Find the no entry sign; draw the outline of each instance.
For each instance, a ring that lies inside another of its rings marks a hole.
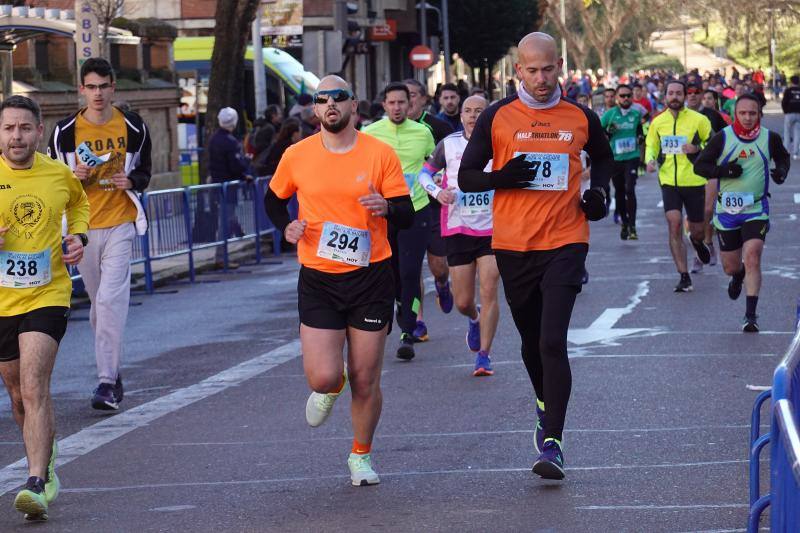
[[[409,57],[411,64],[418,69],[425,69],[431,66],[434,62],[434,56],[433,52],[429,47],[422,45],[417,45],[410,51]]]

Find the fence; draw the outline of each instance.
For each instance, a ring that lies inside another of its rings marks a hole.
[[[131,264],[144,264],[145,286],[148,293],[154,293],[153,262],[186,254],[187,260],[187,270],[191,281],[195,282],[195,251],[218,247],[216,257],[226,271],[229,266],[229,244],[253,239],[256,262],[262,261],[262,248],[261,237],[266,234],[272,234],[273,252],[277,256],[280,252],[280,235],[265,213],[263,203],[270,177],[263,177],[250,182],[233,181],[149,192],[142,194],[142,204],[148,219],[148,229],[147,234],[135,237]],[[71,267],[70,272],[73,282],[81,279],[78,270]]]
[[[750,509],[748,531],[754,533],[758,530],[760,516],[766,507],[770,506],[771,532],[800,532],[800,434],[798,428],[800,409],[800,331],[795,337],[784,358],[775,370],[772,390],[760,394],[754,405],[751,425],[750,478]],[[770,493],[760,497],[760,475],[759,460],[761,451],[768,443],[770,448]],[[760,436],[760,412],[762,404],[771,398],[770,411],[771,419],[770,432]]]

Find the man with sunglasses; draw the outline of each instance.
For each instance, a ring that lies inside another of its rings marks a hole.
[[[99,410],[117,410],[123,398],[123,385],[119,370],[123,353],[123,337],[130,299],[130,264],[134,237],[146,233],[147,221],[138,195],[148,187],[151,175],[151,141],[147,126],[138,114],[112,106],[115,88],[114,72],[110,63],[103,58],[90,58],[81,66],[79,91],[84,96],[87,106],[56,124],[49,142],[48,154],[69,166],[82,183],[90,204],[89,242],[78,268],[91,302],[90,321],[95,337],[95,351],[99,384],[93,394],[91,406]]]
[[[389,223],[398,228],[408,227],[412,222],[413,208],[398,158],[389,146],[355,129],[352,118],[357,112],[357,103],[347,82],[337,76],[327,76],[321,80],[314,98],[313,109],[322,126],[321,131],[289,147],[284,154],[270,183],[265,199],[266,213],[289,242],[297,245],[298,260],[301,265],[298,283],[298,306],[304,371],[312,391],[306,405],[306,420],[311,427],[318,427],[327,419],[335,402],[349,380],[352,396],[351,418],[354,436],[353,446],[348,459],[352,485],[359,486],[380,483],[371,463],[371,445],[382,407],[380,380],[386,335],[392,322],[393,284],[390,256],[392,252],[387,237]],[[299,204],[298,219],[290,222],[287,202],[296,192]],[[347,366],[342,359],[345,342],[347,346]]]
[[[614,172],[611,177],[615,190],[616,207],[621,219],[621,226],[620,239],[625,240],[637,240],[636,219],[637,201],[635,191],[638,174],[640,148],[643,140],[642,123],[642,114],[640,110],[633,106],[631,87],[625,84],[620,84],[616,91],[617,105],[605,112],[601,118],[601,123],[609,138],[614,160]]]
[[[390,145],[399,157],[406,182],[410,190],[415,212],[413,225],[407,229],[390,229],[389,238],[392,245],[392,259],[395,275],[396,298],[398,302],[397,320],[401,330],[400,346],[397,351],[397,357],[408,361],[415,357],[413,333],[416,327],[416,318],[421,298],[421,276],[424,258],[430,238],[431,215],[428,196],[417,179],[425,161],[435,148],[433,137],[427,127],[408,118],[409,102],[409,91],[405,84],[393,81],[384,89],[383,104],[386,116],[364,128],[364,132]]]

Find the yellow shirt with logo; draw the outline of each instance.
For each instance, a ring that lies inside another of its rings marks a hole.
[[[3,236],[4,244],[0,248],[0,316],[12,316],[26,313],[33,310],[49,306],[70,307],[72,284],[62,259],[62,215],[66,212],[69,234],[85,233],[89,225],[89,203],[80,182],[66,165],[37,152],[31,169],[13,170],[0,156],[0,227],[9,228]],[[46,264],[42,252],[49,252],[50,281],[34,287],[15,287],[17,279],[26,274],[42,274]]]
[[[107,162],[91,169],[88,177],[83,183],[91,206],[90,229],[107,228],[136,221],[137,208],[124,190],[115,188],[111,181],[111,176],[124,171],[127,137],[127,130],[123,113],[116,108],[112,108],[113,112],[112,117],[107,123],[101,125],[93,124],[84,117],[82,112],[77,115],[75,126],[76,138],[75,136],[76,147],[85,143],[96,156],[110,154]]]

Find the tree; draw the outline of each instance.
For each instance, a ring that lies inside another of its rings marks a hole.
[[[108,42],[109,30],[112,21],[116,18],[121,15],[125,0],[85,0],[96,17],[99,24],[102,30],[100,37],[101,45],[101,55],[106,58],[110,58],[110,43]]]
[[[506,54],[511,46],[516,45],[521,38],[528,33],[537,30],[541,19],[536,2],[529,0],[463,0],[458,2],[456,7],[450,8],[449,17],[451,48],[467,63],[472,67],[481,69],[480,82],[482,86],[486,86],[488,72],[495,63]]]
[[[248,39],[251,33],[251,27],[261,0],[227,0],[217,2],[214,33],[215,40],[212,54],[204,134],[203,140],[207,141],[213,133],[217,125],[216,115],[222,107],[234,107],[242,117],[240,102],[244,77],[244,56]],[[206,159],[204,154],[201,165],[204,172]]]

